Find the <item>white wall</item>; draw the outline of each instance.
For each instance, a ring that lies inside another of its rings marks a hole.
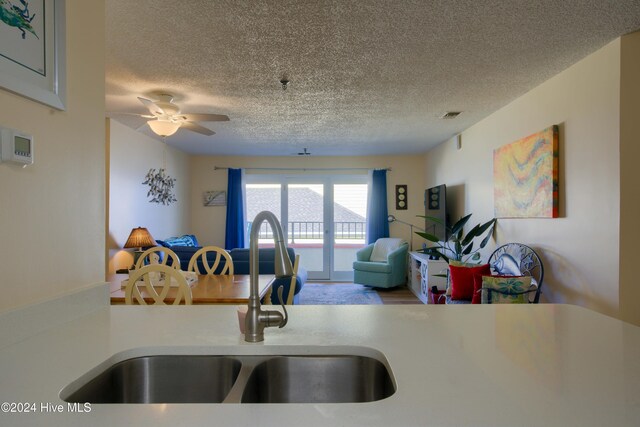
[[[378,156],[356,157],[309,157],[305,158],[293,157],[194,157],[191,164],[191,222],[192,228],[203,244],[211,244],[223,247],[225,238],[226,207],[204,207],[202,201],[202,192],[214,190],[227,190],[227,170],[214,170],[214,166],[241,168],[281,167],[288,168],[298,167],[303,168],[381,168],[389,167],[393,170],[387,173],[388,212],[400,219],[420,227],[424,227],[424,220],[415,216],[424,213],[423,201],[424,185],[423,156]],[[395,184],[408,184],[408,209],[400,211],[395,210]],[[390,234],[395,237],[400,237],[409,241],[410,235],[408,226],[394,222],[390,227]],[[414,239],[414,246],[420,247],[420,237]],[[319,172],[308,171],[305,175],[316,174]]]
[[[621,188],[620,253],[620,302],[622,319],[640,325],[640,287],[638,283],[637,253],[640,240],[640,228],[638,223],[640,216],[640,171],[638,164],[640,157],[640,31],[632,34],[622,37],[621,88],[621,102],[620,159],[621,167],[620,184]]]
[[[17,129],[34,135],[34,164],[26,169],[6,163],[0,164],[0,288],[2,292],[0,311],[30,304],[104,281],[105,209],[104,98],[105,11],[104,1],[67,0],[67,111],[59,111],[0,89],[0,125]]]
[[[132,229],[139,226],[146,227],[154,238],[159,239],[190,233],[189,155],[112,120],[107,120],[109,131],[107,137],[110,163],[108,216],[109,220],[107,244],[108,258],[108,273],[113,273],[118,269],[130,267],[132,263],[132,249],[121,250],[125,243]],[[178,202],[167,205],[150,203],[147,194],[149,187],[141,184],[150,168],[157,169],[164,167],[167,174],[176,179],[175,195]]]
[[[498,244],[517,242],[528,244],[539,251],[545,266],[543,301],[578,304],[612,316],[619,316],[618,275],[620,198],[620,38],[532,90],[462,133],[462,149],[458,152],[451,140],[426,153],[426,186],[444,183],[452,190],[455,216],[473,212],[473,223],[486,220],[493,216],[492,154],[494,149],[555,124],[560,125],[560,219],[499,219],[495,236]]]

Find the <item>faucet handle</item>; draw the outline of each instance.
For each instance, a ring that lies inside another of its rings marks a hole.
[[[284,286],[280,286],[277,291],[278,296],[280,300],[282,308],[284,312],[284,317],[282,321],[277,327],[282,328],[287,324],[288,320],[288,314],[284,303],[283,296],[283,290]]]

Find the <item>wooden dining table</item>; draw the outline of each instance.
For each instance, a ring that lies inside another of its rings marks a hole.
[[[199,275],[197,281],[191,284],[192,300],[192,304],[225,304],[240,305],[248,303],[250,292],[250,275]],[[107,278],[110,284],[110,300],[112,305],[125,304],[125,290],[122,286],[122,282],[128,279],[128,274],[113,274]],[[261,298],[267,293],[274,279],[274,275],[259,275],[259,294]],[[171,288],[164,301],[168,304],[173,303],[177,288]],[[144,287],[141,287],[141,293],[148,303],[153,303],[153,299],[145,296]]]

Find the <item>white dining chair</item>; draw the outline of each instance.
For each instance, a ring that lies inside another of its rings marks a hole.
[[[146,261],[150,265],[154,264],[159,265],[169,265],[168,262],[170,258],[171,260],[170,266],[175,269],[180,270],[180,260],[176,253],[170,249],[162,246],[156,246],[148,249],[143,252],[138,259],[135,265],[135,269],[138,269],[144,266]],[[163,254],[162,261],[159,260],[159,253]]]
[[[151,264],[131,271],[125,291],[125,303],[129,305],[136,303],[143,305],[148,305],[140,291],[145,291],[147,297],[152,297],[154,305],[166,305],[165,300],[171,288],[176,288],[176,294],[172,304],[177,305],[184,301],[185,306],[192,304],[192,298],[191,289],[181,271],[166,265],[158,264]]]
[[[207,274],[211,275],[216,274],[216,271],[222,260],[224,260],[224,265],[218,274],[225,275],[223,274],[234,275],[234,268],[232,258],[226,250],[216,246],[204,246],[193,254],[188,265],[187,271],[193,271],[197,274]],[[200,271],[200,265],[202,265],[205,271],[203,272]],[[210,256],[209,254],[216,254]]]

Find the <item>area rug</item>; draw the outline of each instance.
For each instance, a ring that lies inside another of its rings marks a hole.
[[[298,304],[303,305],[318,305],[322,304],[355,305],[382,304],[382,300],[375,290],[359,284],[343,283],[336,284],[330,283],[307,283],[300,292]]]

